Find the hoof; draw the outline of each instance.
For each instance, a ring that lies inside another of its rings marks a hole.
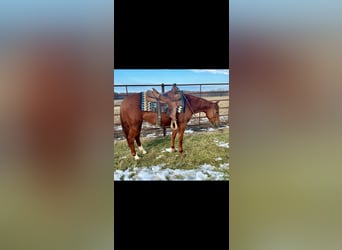
[[[141,158],[136,154],[134,157],[135,160],[139,160]]]
[[[143,147],[141,145],[139,148],[140,153],[141,152],[143,153],[141,154],[146,154],[147,153]]]

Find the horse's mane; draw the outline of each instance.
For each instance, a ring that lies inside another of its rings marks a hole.
[[[189,94],[184,94],[185,96],[189,101],[191,105],[197,104],[198,103],[202,108],[209,107],[212,102],[201,97],[199,97]]]

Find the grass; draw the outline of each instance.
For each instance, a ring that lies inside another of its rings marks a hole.
[[[147,167],[157,165],[163,165],[164,168],[179,169],[195,169],[204,164],[209,164],[216,167],[220,167],[220,164],[229,163],[229,148],[221,147],[217,146],[218,142],[229,143],[229,135],[228,128],[211,132],[202,132],[184,135],[183,144],[184,153],[181,155],[177,152],[161,152],[170,147],[170,136],[159,138],[142,138],[142,142],[143,146],[147,152],[147,154],[143,155],[139,152],[137,146],[136,147],[137,152],[141,159],[137,161],[132,158],[126,141],[114,141],[114,170],[118,169],[123,170],[133,167]],[[229,175],[229,169],[221,169],[225,174]],[[178,147],[178,141],[176,138],[175,146]],[[214,160],[220,157],[223,160]]]

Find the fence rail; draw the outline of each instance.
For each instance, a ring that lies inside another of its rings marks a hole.
[[[201,83],[197,84],[177,84],[178,87],[185,93],[191,94],[200,97],[214,101],[220,100],[221,103],[227,103],[227,105],[220,105],[220,119],[222,124],[228,124],[229,95],[228,84],[226,83]],[[165,87],[172,87],[174,84],[146,84],[142,85],[134,84],[114,84],[114,128],[120,128],[119,116],[120,104],[123,99],[127,96],[131,94],[137,93],[148,90],[152,88],[159,88],[162,93],[166,92],[165,91]],[[201,112],[201,113],[194,115],[188,124],[188,127],[193,128],[199,128],[211,126],[209,122],[203,120],[207,120],[205,114]],[[166,134],[166,127],[161,128],[155,127],[144,128],[144,125],[142,129],[146,131],[144,132],[149,132],[158,130],[162,130],[164,137]],[[209,90],[208,91],[208,86],[212,87],[217,86],[225,86],[228,90]],[[114,138],[123,136],[121,129],[114,129]],[[129,89],[136,88],[139,87],[139,90],[131,91]],[[191,90],[185,90],[186,86],[187,87],[191,87]],[[118,92],[117,89],[124,89],[124,91]],[[182,87],[185,87],[183,90]]]

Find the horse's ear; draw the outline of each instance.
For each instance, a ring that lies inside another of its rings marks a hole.
[[[218,100],[214,103],[218,104],[220,101],[221,100]]]

